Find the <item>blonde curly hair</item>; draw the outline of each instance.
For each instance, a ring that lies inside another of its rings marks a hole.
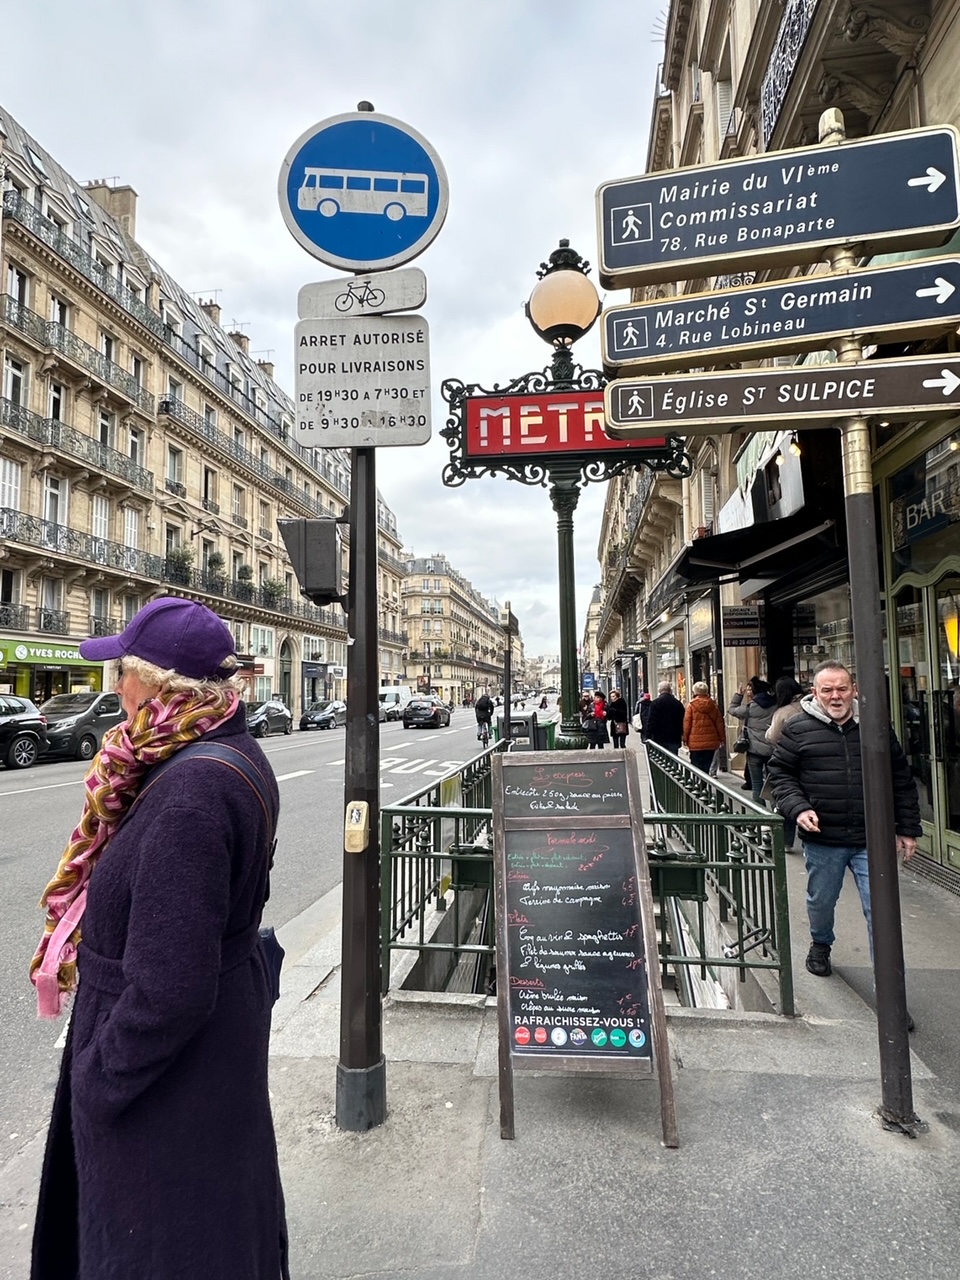
[[[198,679],[185,676],[173,669],[165,669],[132,654],[126,654],[118,662],[118,678],[121,671],[131,673],[146,684],[158,686],[162,692],[187,692],[202,696],[219,691],[232,690],[242,696],[245,684],[239,674],[239,663],[233,654],[222,662],[222,668],[236,673],[221,679]]]

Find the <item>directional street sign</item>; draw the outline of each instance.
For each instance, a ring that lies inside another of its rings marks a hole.
[[[284,221],[294,237],[310,254],[333,266],[361,272],[396,266],[420,254],[438,234],[447,212],[448,186],[443,164],[431,145],[415,129],[391,117],[373,112],[358,112],[330,117],[307,130],[292,146],[282,165],[279,180],[279,202]]]
[[[603,314],[602,344],[604,368],[619,375],[653,366],[663,370],[815,349],[846,334],[873,335],[898,333],[910,337],[954,327],[960,319],[960,258],[933,258],[896,266],[860,270],[834,275],[818,275],[738,289],[687,295],[611,308]]]
[[[605,402],[608,435],[623,439],[659,433],[686,435],[712,435],[738,430],[767,430],[773,423],[821,427],[857,415],[883,420],[904,420],[960,410],[960,356],[949,355],[819,366],[635,380],[625,379],[606,385]],[[760,420],[752,429],[750,419]]]
[[[339,315],[356,316],[413,310],[423,305],[427,295],[427,281],[423,272],[419,267],[364,274],[352,279],[340,278],[301,286],[298,296],[298,315],[300,319],[319,318],[334,318]]]
[[[429,350],[428,323],[418,315],[378,316],[349,319],[301,319],[295,329],[295,389],[299,440],[307,448],[341,447],[356,448],[426,444],[431,435]]]
[[[869,246],[894,238],[899,247],[944,243],[960,222],[957,132],[947,126],[887,134],[841,144],[774,152],[706,166],[666,171],[600,185],[597,196],[600,281],[607,289],[704,276],[736,258],[739,267],[815,261],[831,246],[864,242]]]

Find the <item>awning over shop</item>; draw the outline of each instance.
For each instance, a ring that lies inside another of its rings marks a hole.
[[[788,517],[698,539],[685,549],[675,567],[675,572],[689,583],[712,581],[734,576],[753,579],[762,577],[774,580],[811,566],[815,560],[836,558],[839,551],[835,521],[829,519],[811,524],[811,512],[804,510]]]

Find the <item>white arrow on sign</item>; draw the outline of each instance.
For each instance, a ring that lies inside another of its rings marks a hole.
[[[946,179],[946,175],[934,167],[929,167],[924,176],[912,178],[908,180],[908,185],[913,186],[923,186],[927,187],[929,193],[936,192]]]
[[[941,388],[944,396],[947,397],[951,396],[960,385],[960,378],[949,369],[942,369],[940,378],[924,380],[923,387]]]
[[[917,290],[915,295],[919,298],[928,297],[934,297],[940,306],[955,292],[955,288],[945,277],[937,276],[933,286]]]

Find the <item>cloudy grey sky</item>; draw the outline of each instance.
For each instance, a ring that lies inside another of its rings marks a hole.
[[[556,527],[547,492],[501,478],[476,479],[453,491],[442,486],[444,406],[438,388],[447,376],[491,386],[548,364],[549,353],[521,312],[539,264],[564,236],[592,263],[597,256],[594,199],[597,184],[643,171],[666,4],[656,0],[166,0],[43,0],[7,12],[1,103],[76,179],[116,178],[139,192],[138,238],[187,290],[218,293],[224,321],[242,323],[255,353],[272,352],[280,383],[293,393],[293,332],[299,286],[337,275],[298,247],[281,220],[276,194],[279,165],[297,137],[319,120],[354,109],[363,98],[424,134],[444,161],[450,184],[450,210],[441,234],[415,262],[427,274],[435,438],[425,447],[378,449],[378,486],[395,512],[406,549],[421,557],[442,552],[484,595],[513,604],[529,654],[558,652]],[[599,574],[596,552],[604,486],[588,486],[576,517],[578,627]],[[598,326],[576,348],[584,367],[599,367]],[[607,296],[608,305],[628,300],[621,292]]]

